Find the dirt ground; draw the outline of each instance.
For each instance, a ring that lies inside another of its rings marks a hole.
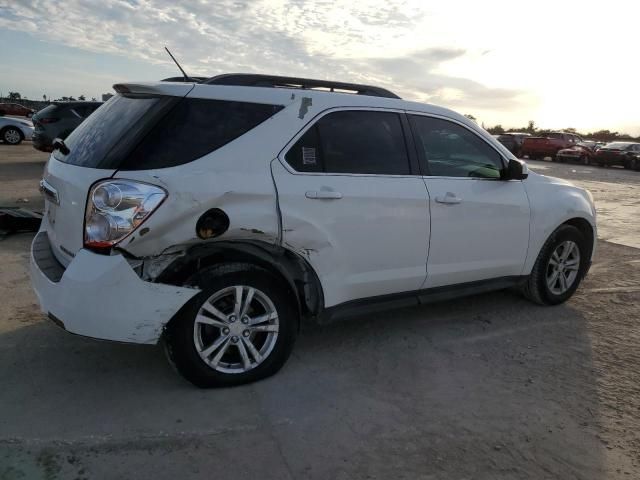
[[[392,311],[324,326],[305,325],[290,361],[278,375],[256,384],[232,389],[203,391],[191,387],[168,367],[159,348],[101,342],[68,335],[40,315],[28,282],[27,268],[30,233],[0,239],[0,479],[232,478],[237,479],[635,479],[640,478],[640,226],[640,172],[529,161],[535,171],[567,178],[591,189],[598,205],[600,241],[594,266],[576,295],[566,304],[552,308],[533,305],[512,292],[498,292],[425,307]],[[0,145],[0,205],[40,206],[36,185],[46,157],[25,144],[16,148]]]

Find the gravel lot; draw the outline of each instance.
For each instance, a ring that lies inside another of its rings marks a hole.
[[[253,385],[225,390],[199,390],[186,383],[168,367],[159,348],[99,342],[69,335],[53,326],[39,312],[28,283],[27,264],[31,234],[13,235],[0,242],[0,479],[234,478],[297,479],[405,478],[410,479],[567,479],[640,478],[640,221],[640,172],[539,162],[528,162],[535,171],[566,178],[590,188],[598,203],[600,238],[595,264],[580,290],[569,303],[553,308],[534,306],[511,292],[500,292],[419,308],[399,310],[321,327],[305,325],[291,360],[277,376]],[[41,203],[36,186],[46,155],[34,151],[28,142],[18,147],[0,146],[0,205],[20,205],[38,209]]]

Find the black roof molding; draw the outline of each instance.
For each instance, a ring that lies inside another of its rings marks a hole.
[[[276,88],[311,89],[327,89],[331,92],[337,91],[340,93],[353,93],[362,95],[391,98],[399,99],[400,97],[391,91],[378,87],[360,84],[339,82],[292,77],[278,76],[258,74],[249,74],[234,73],[230,74],[224,74],[212,77],[202,82],[203,84],[238,86],[267,87]]]
[[[185,83],[183,82],[203,83],[206,79],[207,81],[208,77],[190,77],[186,78],[181,76],[182,77],[172,77],[160,80],[166,82],[180,82]]]

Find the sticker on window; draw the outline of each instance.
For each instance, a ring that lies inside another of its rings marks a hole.
[[[303,165],[316,165],[317,161],[316,160],[316,149],[312,147],[302,147],[302,155]]]

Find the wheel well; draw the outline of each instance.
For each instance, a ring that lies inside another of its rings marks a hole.
[[[591,255],[594,243],[594,231],[592,226],[586,219],[582,218],[574,218],[564,222],[564,224],[573,226],[579,230],[584,236],[587,242],[588,250]]]
[[[214,242],[197,245],[187,250],[185,254],[172,262],[155,278],[154,282],[175,285],[184,285],[192,275],[206,267],[226,263],[251,263],[268,271],[283,282],[296,299],[296,306],[302,317],[314,317],[320,314],[324,306],[324,299],[321,284],[315,272],[305,259],[293,252],[282,247],[258,241],[245,241],[241,242]]]

